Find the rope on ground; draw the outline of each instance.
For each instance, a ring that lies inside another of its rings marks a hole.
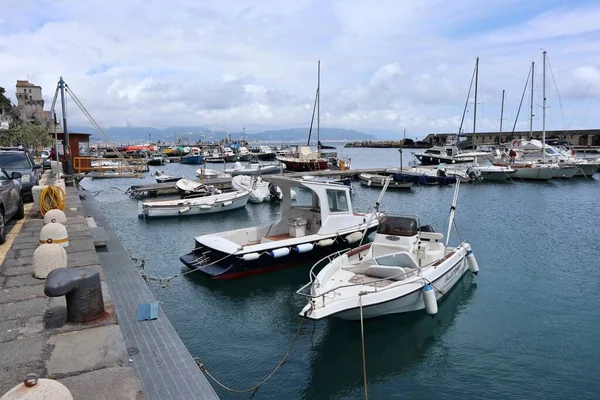
[[[55,185],[49,185],[41,191],[40,200],[40,213],[43,217],[50,209],[58,209],[64,212],[66,205],[66,194],[64,190],[61,186]]]
[[[198,366],[200,370],[208,376],[217,384],[224,389],[233,393],[246,393],[254,391],[261,387],[265,383],[270,379],[281,366],[285,363],[299,336],[304,319],[302,317],[295,335],[291,343],[286,352],[281,360],[273,370],[262,380],[257,384],[249,388],[245,389],[233,389],[225,385],[220,382],[214,377],[209,372],[199,358],[195,357],[194,360]]]
[[[360,292],[359,295],[360,317],[361,333],[362,358],[363,370],[363,378],[364,384],[365,400],[368,400],[368,388],[367,379],[366,364],[365,347],[364,328],[363,317],[363,313],[362,296],[368,292]]]

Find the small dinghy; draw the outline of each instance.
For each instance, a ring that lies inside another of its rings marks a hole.
[[[174,217],[206,214],[231,210],[245,207],[250,195],[250,191],[236,192],[238,191],[230,191],[217,194],[211,194],[203,196],[191,197],[180,199],[156,201],[148,201],[142,202],[137,217],[144,218]]]
[[[243,166],[243,164],[239,162],[235,162],[232,168],[224,171],[232,176],[245,175],[256,176],[272,174],[279,174],[285,172],[285,165],[281,163],[271,163],[267,164],[251,163],[247,164],[247,166]]]
[[[157,171],[152,175],[154,176],[157,183],[159,183],[176,182],[183,178],[182,177],[178,177],[165,174],[162,172]]]
[[[375,187],[379,188],[384,186],[385,182],[388,178],[387,176],[375,174],[361,173],[360,178],[361,184],[370,187]],[[389,184],[389,188],[402,189],[406,189],[411,190],[413,186],[413,182],[404,182],[392,180]]]
[[[445,243],[442,234],[437,232],[429,225],[421,226],[418,217],[409,215],[387,216],[381,219],[373,242],[349,251],[334,253],[314,265],[309,275],[312,280],[296,292],[307,298],[308,302],[299,314],[314,321],[332,317],[351,320],[376,317],[388,314],[411,312],[425,309],[428,315],[437,314],[438,301],[449,292],[468,271],[477,274],[479,267],[469,244],[465,241],[454,247],[448,246],[448,240],[454,220],[455,208],[460,184],[457,180]],[[315,269],[326,263],[317,275]]]
[[[230,175],[225,172],[220,172],[216,170],[212,169],[202,168],[200,168],[196,170],[196,176],[200,177],[203,176],[208,179],[215,178],[225,177],[229,177],[232,175]]]

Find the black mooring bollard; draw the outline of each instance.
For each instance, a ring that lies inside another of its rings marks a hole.
[[[67,321],[73,323],[80,323],[92,321],[102,316],[105,312],[99,272],[81,268],[76,269],[58,268],[48,274],[45,285],[44,292],[48,297],[56,297],[65,296],[67,305]]]

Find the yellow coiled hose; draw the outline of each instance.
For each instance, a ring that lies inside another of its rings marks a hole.
[[[55,185],[49,185],[42,190],[40,197],[40,212],[43,217],[49,210],[54,209],[58,209],[64,212],[66,205],[66,194],[64,190],[61,186]]]

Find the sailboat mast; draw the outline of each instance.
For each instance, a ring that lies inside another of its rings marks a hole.
[[[475,80],[474,103],[473,130],[473,135],[475,134],[476,130],[476,124],[477,104],[478,84],[478,73],[479,57],[476,58]]]
[[[317,140],[318,158],[320,159],[321,155],[320,136],[320,59],[318,62],[318,76],[317,97]]]
[[[546,135],[546,92],[546,51],[543,51],[543,105],[542,109],[543,113],[542,120],[542,156],[545,161],[545,149],[546,143],[545,145]]]
[[[505,96],[505,90],[502,91],[502,96],[501,109],[500,124],[499,133],[502,133],[503,119],[504,102]]]
[[[533,134],[533,122],[534,114],[533,110],[534,98],[534,80],[535,62],[532,62],[531,67],[531,88],[530,109],[530,140]]]

